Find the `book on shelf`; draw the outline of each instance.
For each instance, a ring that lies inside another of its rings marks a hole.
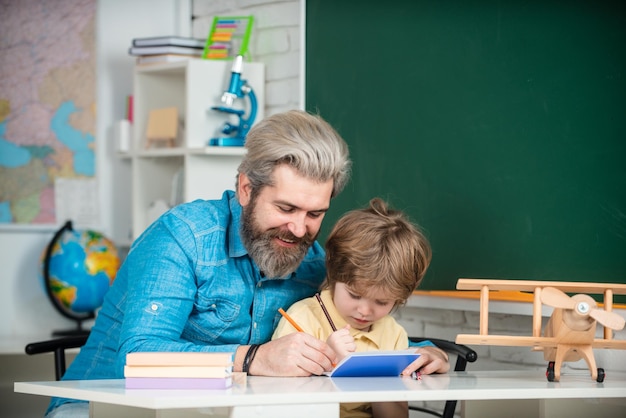
[[[200,56],[183,55],[171,54],[163,54],[159,55],[151,55],[137,56],[136,61],[138,65],[154,64],[159,63],[165,63],[185,61],[192,59],[200,59]]]
[[[234,352],[133,352],[126,355],[126,365],[129,366],[223,366],[232,364],[234,360]]]
[[[160,46],[130,47],[128,51],[129,54],[134,56],[155,55],[162,55],[169,54],[184,55],[201,57],[203,52],[202,49],[179,46],[173,46],[169,45],[167,46]]]
[[[176,36],[159,36],[157,37],[146,37],[133,39],[132,44],[133,47],[161,46],[178,46],[194,48],[203,49],[206,43],[206,39],[202,39]]]
[[[405,350],[371,351],[350,353],[339,362],[333,370],[324,374],[331,377],[368,377],[391,376],[399,376],[404,369],[415,360],[419,358],[420,354],[416,353],[414,349],[409,349]]]
[[[163,377],[180,378],[224,378],[232,376],[233,366],[231,362],[230,365],[220,366],[130,366],[126,365],[124,368],[124,377],[150,377],[159,378]]]
[[[227,389],[231,388],[233,383],[231,377],[223,378],[165,378],[135,377],[129,377],[125,379],[125,389],[208,389],[212,390]]]

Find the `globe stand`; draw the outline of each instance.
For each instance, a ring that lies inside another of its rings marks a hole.
[[[62,234],[66,231],[73,231],[72,221],[67,221],[54,235],[46,249],[43,265],[43,270],[44,286],[48,297],[55,309],[66,318],[76,321],[77,325],[76,329],[58,330],[52,332],[52,336],[67,336],[88,335],[90,331],[82,328],[82,323],[83,321],[95,318],[95,311],[81,313],[77,313],[69,311],[64,307],[54,295],[52,290],[49,273],[50,261],[54,246]]]

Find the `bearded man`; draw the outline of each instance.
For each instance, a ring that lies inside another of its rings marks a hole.
[[[141,351],[160,351],[235,352],[234,370],[269,376],[300,376],[319,375],[331,369],[335,354],[326,343],[304,333],[295,333],[270,342],[272,334],[280,319],[278,309],[315,294],[325,277],[325,253],[316,239],[332,198],[342,190],[349,178],[351,164],[347,144],[322,117],[295,110],[273,115],[255,125],[248,134],[245,145],[247,152],[238,169],[235,191],[225,191],[220,200],[199,200],[174,207],[154,222],[133,244],[105,298],[87,342],[64,375],[62,380],[121,379],[127,353]],[[87,402],[62,398],[52,398],[46,417],[89,417]]]

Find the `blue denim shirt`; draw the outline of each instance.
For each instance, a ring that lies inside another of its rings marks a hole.
[[[318,242],[314,244],[295,273],[286,279],[263,277],[256,265],[248,255],[239,235],[242,211],[233,191],[226,191],[220,200],[209,201],[199,200],[177,206],[166,213],[150,226],[133,244],[127,257],[106,296],[88,340],[65,374],[62,380],[107,379],[123,378],[126,353],[138,351],[234,351],[240,345],[268,342],[280,318],[279,308],[287,309],[295,301],[314,295],[325,276],[324,252]],[[53,398],[49,410],[72,400]]]

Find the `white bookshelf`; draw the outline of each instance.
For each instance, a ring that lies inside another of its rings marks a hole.
[[[134,73],[134,116],[131,148],[128,154],[132,165],[132,205],[133,239],[138,237],[154,218],[150,209],[157,202],[164,202],[168,205],[200,199],[214,199],[220,197],[225,189],[234,189],[236,170],[244,154],[244,147],[222,147],[208,146],[209,138],[225,136],[220,132],[225,122],[238,123],[238,117],[210,109],[221,104],[220,99],[230,80],[232,61],[192,60],[181,62],[136,66]],[[173,147],[160,146],[147,148],[145,134],[150,110],[176,106],[179,117],[179,133]],[[254,90],[258,105],[255,123],[263,118],[265,76],[263,64],[245,62],[242,76]],[[249,102],[248,97],[236,100],[234,107],[244,109],[247,118]],[[178,200],[172,197],[178,191]]]

